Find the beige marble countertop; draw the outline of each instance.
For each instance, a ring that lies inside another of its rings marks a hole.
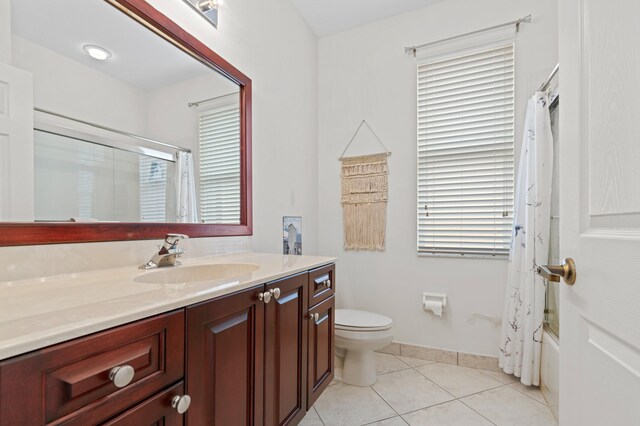
[[[148,284],[134,281],[139,275],[153,273],[159,270],[145,271],[135,266],[117,268],[0,283],[0,360],[123,324],[217,297],[336,261],[334,257],[291,256],[245,252],[228,255],[181,259],[182,265],[174,268],[208,264],[253,264],[259,267],[256,271],[237,277],[201,282],[174,284]]]

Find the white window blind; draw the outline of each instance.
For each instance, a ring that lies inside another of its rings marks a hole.
[[[143,222],[166,222],[167,184],[167,163],[159,159],[148,156],[139,156],[140,219]]]
[[[240,110],[238,96],[234,94],[234,101],[200,113],[199,122],[200,217],[204,223],[240,224]]]
[[[418,136],[418,252],[425,254],[446,254],[503,256],[509,253],[513,212],[514,164],[514,42],[504,43],[468,51],[458,55],[418,62],[417,68]]]

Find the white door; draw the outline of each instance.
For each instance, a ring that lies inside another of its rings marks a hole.
[[[34,163],[33,140],[33,94],[32,77],[30,73],[0,62],[0,221],[30,221],[34,219]]]
[[[577,281],[572,287],[561,282],[560,305],[561,336],[560,351],[560,425],[584,425],[627,426],[640,425],[640,20],[640,0],[560,0],[559,5],[561,116],[560,179],[560,255],[576,259]]]

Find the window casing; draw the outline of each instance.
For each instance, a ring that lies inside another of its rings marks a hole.
[[[419,254],[490,256],[508,256],[512,229],[514,177],[514,42],[510,40],[463,51],[456,54],[420,60],[417,66],[417,139],[418,159],[417,248]]]

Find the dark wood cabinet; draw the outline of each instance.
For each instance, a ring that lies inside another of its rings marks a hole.
[[[335,296],[332,296],[310,309],[309,314],[310,320],[308,326],[308,391],[307,410],[311,407],[333,379],[334,375],[335,342],[334,335],[335,313]]]
[[[164,425],[169,426],[274,426],[297,425],[334,376],[334,265],[328,265],[177,310],[39,350],[0,362],[0,426]],[[187,394],[192,402],[184,415],[172,406],[172,399]]]
[[[333,265],[316,270],[313,276],[306,272],[187,308],[187,362],[186,373],[187,393],[192,397],[192,405],[187,414],[187,425],[244,425],[282,426],[299,424],[308,409],[333,379],[334,371],[334,306],[333,285],[315,283],[320,277],[322,281],[333,280],[334,269]],[[310,292],[315,292],[321,302],[309,309]]]
[[[308,274],[306,273],[269,283],[265,290],[275,296],[265,306],[265,329],[265,426],[283,425],[295,425],[306,415],[307,372]]]
[[[187,412],[187,425],[192,426],[242,426],[263,424],[264,325],[265,317],[265,304],[257,298],[264,290],[264,284],[256,287],[196,305],[187,308],[186,385],[188,394],[192,399],[191,406]]]
[[[184,310],[179,310],[74,340],[8,360],[0,363],[0,425],[5,426],[17,426],[53,424],[84,425],[97,424],[130,407],[168,386],[182,379],[184,367]],[[117,388],[109,373],[117,366],[128,366],[133,368],[133,376],[128,384]]]

